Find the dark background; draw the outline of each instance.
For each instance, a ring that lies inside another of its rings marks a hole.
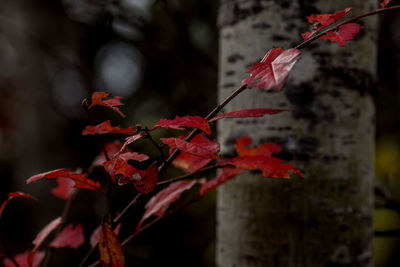
[[[95,109],[93,123],[111,118],[114,125],[128,126],[140,123],[150,127],[161,118],[171,118],[176,115],[206,115],[216,103],[218,36],[216,21],[218,1],[212,0],[193,1],[183,0],[68,0],[58,1],[1,0],[0,8],[0,201],[6,200],[6,194],[11,191],[29,192],[39,198],[37,202],[21,199],[9,203],[0,222],[1,231],[14,253],[21,253],[31,248],[30,244],[39,230],[62,212],[64,202],[48,193],[56,184],[52,181],[43,181],[26,186],[24,181],[31,175],[61,167],[86,169],[101,150],[93,137],[81,136],[81,131],[88,123],[80,101],[95,91],[105,91],[124,97],[126,119],[121,119],[114,112],[99,108]],[[375,227],[377,233],[375,247],[376,266],[390,266],[395,263],[399,248],[400,210],[400,55],[399,12],[380,16],[378,82],[374,93],[377,105],[377,173]],[[215,193],[157,224],[126,246],[127,266],[213,266],[215,241]],[[100,194],[85,191],[80,193],[68,218],[69,223],[83,222],[87,237],[99,223],[104,212],[105,198]],[[56,250],[57,266],[76,266],[90,247],[86,244],[76,252],[69,248]],[[134,230],[136,221],[142,210],[138,208],[123,224],[122,236]],[[134,191],[125,188],[115,203],[116,208],[127,203]],[[153,155],[157,153],[146,144],[140,142],[135,148]],[[109,136],[106,141],[117,137]]]

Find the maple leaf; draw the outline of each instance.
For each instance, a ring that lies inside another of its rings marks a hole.
[[[242,82],[249,87],[257,87],[266,91],[276,88],[277,92],[281,90],[283,86],[285,81],[296,62],[300,59],[301,51],[297,49],[293,48],[286,50],[280,47],[269,50],[262,60],[258,63],[254,63],[254,67],[251,68],[247,71],[250,73],[250,77],[249,77]]]
[[[167,187],[159,192],[154,196],[150,200],[145,207],[145,211],[137,227],[136,233],[138,233],[143,222],[152,216],[163,217],[166,211],[171,204],[179,200],[183,192],[190,189],[196,184],[203,182],[200,180],[183,180],[185,181],[180,181],[172,183]]]
[[[340,46],[346,46],[346,42],[354,39],[355,35],[357,35],[362,27],[361,25],[354,23],[350,23],[340,26],[338,31],[330,31],[328,32],[323,36],[318,39],[325,40],[330,40],[330,41],[339,43]]]
[[[339,20],[347,14],[353,9],[351,8],[346,8],[345,10],[332,14],[323,14],[311,15],[307,17],[309,23],[312,24],[316,24],[318,28],[310,32],[303,33],[301,34],[304,39],[305,40],[309,39],[312,36],[323,29]]]
[[[252,139],[246,136],[236,139],[236,144],[235,146],[237,151],[240,156],[252,156],[261,155],[270,156],[273,154],[277,154],[281,152],[282,148],[280,145],[274,144],[263,144],[251,149],[246,148],[252,144]]]
[[[383,9],[384,8],[393,1],[391,0],[385,0],[381,2],[380,5]]]
[[[113,181],[115,182],[116,178],[117,175],[121,175],[125,177],[131,178],[133,174],[137,173],[138,171],[132,165],[128,164],[128,160],[132,160],[141,162],[146,160],[150,158],[147,155],[134,152],[128,152],[120,154],[116,154],[114,158],[104,163],[104,167],[105,169],[110,175]]]
[[[129,150],[125,148],[123,148],[123,146],[120,141],[117,140],[110,143],[107,143],[104,147],[108,157],[110,158],[114,158],[118,153],[124,153],[129,152]],[[93,161],[91,165],[94,166],[100,166],[104,164],[107,160],[105,156],[104,151],[102,151]]]
[[[280,109],[270,109],[260,108],[257,108],[253,109],[245,109],[237,111],[234,111],[227,113],[220,114],[209,120],[210,123],[218,120],[224,118],[241,118],[256,117],[260,117],[268,114],[271,115],[283,112],[288,110]]]
[[[100,259],[104,264],[104,266],[117,267],[125,267],[125,258],[122,249],[122,247],[119,241],[118,237],[114,232],[110,226],[103,224],[101,229],[100,236],[99,245]]]
[[[75,190],[74,185],[76,184],[75,183],[72,179],[63,177],[58,177],[57,180],[58,186],[52,189],[51,192],[53,195],[62,199],[67,200],[72,195]]]
[[[288,163],[286,163],[281,159],[273,157],[260,155],[254,156],[240,156],[236,157],[231,160],[231,164],[239,168],[250,170],[258,170],[262,171],[263,177],[268,178],[290,178],[289,170],[300,176],[304,177],[301,171],[296,168],[292,165]]]
[[[4,201],[0,207],[0,219],[5,208],[11,200],[15,198],[19,198],[23,197],[24,198],[28,198],[36,200],[36,198],[35,198],[29,194],[21,192],[12,192],[8,193],[8,198]]]
[[[146,133],[145,132],[141,132],[141,133],[125,138],[125,141],[123,145],[120,150],[121,153],[126,147],[127,146],[132,143],[140,139],[141,139],[146,136]]]
[[[32,243],[34,246],[28,257],[28,264],[32,264],[35,257],[35,255],[40,248],[40,247],[45,240],[62,222],[62,221],[61,217],[58,217],[45,226],[36,236]]]
[[[215,159],[220,150],[220,144],[216,141],[212,141],[206,138],[201,141],[194,143],[190,143],[185,141],[180,138],[163,138],[159,139],[165,144],[168,145],[172,149],[178,149],[190,154],[201,157],[206,158],[210,158]]]
[[[98,243],[100,239],[100,235],[102,228],[102,224],[95,229],[91,235],[90,239],[90,243],[91,247],[95,247]],[[122,224],[120,222],[113,231],[118,237],[120,230]]]
[[[201,180],[202,187],[201,188],[199,193],[201,197],[202,196],[203,196],[208,193],[208,192],[221,185],[232,179],[242,172],[243,172],[243,169],[239,168],[235,168],[225,167],[226,168],[222,168],[222,172],[214,179],[210,180]]]
[[[174,120],[161,119],[152,129],[165,128],[177,130],[185,130],[185,129],[181,127],[188,127],[200,129],[208,135],[211,135],[211,130],[209,124],[207,120],[201,117],[197,116],[188,116],[182,117],[176,116]]]
[[[91,97],[92,101],[91,105],[87,108],[91,108],[94,106],[104,106],[113,110],[120,114],[122,117],[126,117],[126,115],[122,113],[120,109],[117,107],[123,105],[120,101],[121,97],[117,96],[113,99],[103,100],[103,99],[108,97],[112,95],[111,94],[106,92],[94,92]]]
[[[105,191],[101,186],[99,182],[96,182],[88,178],[87,177],[87,173],[79,174],[80,173],[75,173],[69,170],[61,169],[57,169],[55,170],[35,175],[27,179],[26,183],[28,184],[45,178],[48,179],[53,179],[61,177],[72,179],[75,183],[74,187],[77,188],[93,190],[98,190],[104,193],[105,193]]]
[[[131,134],[135,131],[133,127],[125,128],[127,129],[122,129],[118,126],[114,127],[112,126],[110,120],[108,120],[106,121],[94,126],[89,125],[83,130],[82,135],[86,135],[103,134],[118,133],[127,134]]]
[[[84,241],[85,241],[82,224],[77,224],[75,227],[71,224],[64,228],[50,244],[49,246],[52,247],[57,248],[70,247],[76,249],[82,245],[83,245]]]
[[[32,261],[32,264],[29,264],[28,259],[30,252],[28,251],[23,253],[22,253],[15,256],[14,258],[17,263],[18,263],[19,267],[38,267],[44,258],[45,256],[45,252],[43,251],[38,251],[35,255]],[[3,261],[4,266],[7,267],[16,267],[16,265],[10,259],[6,258]]]
[[[135,180],[134,176],[124,180],[120,179],[119,182],[120,185],[126,183],[131,182],[140,193],[144,194],[148,194],[152,192],[155,188],[157,184],[158,180],[158,168],[156,163],[154,163],[145,171],[143,171],[139,170],[138,172],[140,176],[140,178]]]
[[[187,173],[193,173],[207,165],[208,163],[212,161],[212,159],[208,158],[201,157],[182,151],[176,159],[174,159],[172,163],[175,168],[182,170]],[[201,145],[207,143],[212,142],[214,141],[211,141],[203,135],[202,134],[198,134],[188,143]],[[172,154],[175,150],[176,149],[171,149],[170,154]]]

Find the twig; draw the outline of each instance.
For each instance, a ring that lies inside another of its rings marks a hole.
[[[6,257],[10,259],[14,264],[16,267],[20,267],[20,266],[16,260],[15,259],[12,252],[11,251],[8,246],[6,241],[3,237],[3,235],[4,234],[0,233],[0,240],[4,248]]]
[[[64,225],[70,210],[71,209],[73,200],[74,200],[79,192],[79,189],[75,189],[75,190],[71,196],[67,200],[63,210],[61,218],[61,222],[55,231],[55,236],[56,236],[60,233],[62,228]],[[47,253],[45,261],[43,265],[43,267],[48,267],[54,254],[55,250],[56,249],[52,247],[48,249],[48,253]]]

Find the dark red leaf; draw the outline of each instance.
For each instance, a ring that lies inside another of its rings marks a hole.
[[[156,163],[153,163],[145,172],[141,171],[139,171],[139,172],[141,179],[139,180],[133,179],[132,182],[135,187],[140,193],[144,194],[148,194],[152,192],[156,186],[158,181],[158,168]]]
[[[125,259],[121,244],[120,243],[118,237],[114,232],[110,226],[103,224],[100,235],[99,245],[100,259],[104,264],[104,266],[115,267],[125,267]]]
[[[34,246],[33,250],[29,253],[28,259],[28,263],[31,264],[33,263],[35,256],[37,252],[40,248],[42,244],[49,235],[62,223],[62,221],[61,217],[58,217],[45,226],[36,236],[32,243]]]
[[[129,150],[125,148],[123,148],[123,146],[120,141],[113,141],[115,142],[108,143],[105,145],[105,149],[107,153],[108,158],[112,158],[118,153],[124,153],[129,152]],[[107,160],[105,156],[103,150],[93,161],[92,166],[100,166],[104,164]]]
[[[183,192],[189,189],[194,185],[200,181],[194,180],[183,180],[185,181],[180,181],[172,183],[166,188],[157,193],[154,197],[152,197],[145,207],[145,212],[142,218],[137,227],[137,232],[139,232],[141,226],[144,221],[152,216],[163,217],[166,211],[172,203],[176,202],[180,197]]]
[[[285,81],[294,65],[300,58],[301,51],[297,49],[293,48],[286,50],[279,48],[275,48],[268,51],[268,52],[261,61],[260,63],[255,63],[253,67],[248,70],[250,76],[242,82],[249,87],[257,87],[267,91],[276,88],[277,92],[281,90],[283,86]]]
[[[211,130],[209,124],[207,120],[201,117],[197,116],[190,116],[180,117],[176,116],[174,120],[161,119],[152,129],[165,128],[177,130],[185,130],[185,129],[181,127],[188,127],[200,129],[208,135],[211,135]]]
[[[63,177],[58,177],[57,180],[58,186],[52,189],[51,192],[53,195],[62,199],[67,200],[72,195],[75,190],[74,185],[76,184],[75,183],[72,179]]]
[[[105,170],[109,173],[111,177],[114,182],[116,181],[116,176],[118,175],[122,175],[123,177],[132,178],[133,174],[137,173],[138,171],[132,165],[128,164],[128,160],[133,160],[141,162],[146,160],[150,158],[147,155],[134,152],[128,152],[124,153],[115,155],[115,157],[109,161],[105,162],[104,165]]]
[[[39,180],[44,178],[49,179],[56,179],[54,178],[62,177],[72,179],[75,183],[75,188],[87,189],[92,190],[97,190],[101,191],[105,193],[104,189],[102,189],[100,183],[87,178],[87,173],[79,174],[80,173],[75,173],[69,170],[62,169],[58,169],[53,171],[52,171],[32,176],[25,182],[28,184],[32,182],[35,182]]]
[[[96,92],[94,93],[93,93],[91,98],[92,100],[92,102],[90,106],[88,107],[91,108],[97,105],[104,106],[108,108],[112,109],[118,113],[123,117],[127,117],[120,111],[121,110],[117,107],[123,105],[120,101],[121,97],[117,96],[114,99],[104,100],[103,99],[108,97],[112,95],[111,94],[106,92]]]
[[[125,128],[127,129],[122,129],[119,127],[114,127],[112,126],[110,121],[108,120],[104,122],[94,126],[88,126],[83,130],[82,135],[87,135],[102,134],[119,133],[128,134],[132,134],[134,131],[133,127]]]
[[[83,245],[85,239],[83,231],[83,227],[82,224],[79,224],[74,227],[72,224],[64,228],[50,244],[49,246],[52,247],[57,248],[70,247],[76,249],[82,245]]]
[[[318,39],[325,40],[329,40],[333,42],[337,42],[340,46],[346,46],[346,42],[354,39],[355,35],[357,35],[362,27],[361,25],[354,23],[350,23],[340,26],[338,31],[330,31],[328,32],[323,36]]]
[[[243,169],[238,168],[234,168],[227,167],[223,168],[221,173],[215,178],[211,180],[207,181],[205,180],[201,181],[202,185],[201,189],[200,190],[200,196],[204,196],[206,194],[210,191],[219,186],[234,178],[235,177],[243,171]]]
[[[176,159],[172,162],[173,166],[187,173],[193,173],[207,165],[208,163],[212,161],[212,160],[213,159],[196,156],[182,151]],[[208,138],[201,134],[197,134],[189,143],[194,144],[198,144],[200,145],[209,142],[213,142],[208,139]],[[170,153],[174,153],[175,149],[171,149]]]
[[[95,229],[91,235],[90,239],[90,243],[91,247],[95,247],[98,243],[100,239],[100,234],[102,229],[102,225],[101,225]],[[120,231],[121,225],[121,223],[119,223],[114,230],[114,234],[115,232],[116,236],[118,236]]]
[[[35,255],[32,262],[32,265],[29,264],[28,259],[30,252],[28,251],[21,254],[16,255],[14,258],[20,267],[38,267],[45,256],[45,252],[41,251],[38,251]],[[4,266],[7,267],[16,267],[16,266],[10,259],[6,258],[3,261]]]
[[[270,156],[273,154],[277,154],[281,152],[282,148],[280,145],[274,144],[264,144],[260,145],[255,148],[246,148],[252,144],[252,139],[249,137],[242,137],[237,139],[236,140],[236,149],[239,155],[242,156],[254,156],[259,155]]]
[[[265,178],[290,178],[290,174],[289,171],[291,171],[299,176],[304,177],[301,171],[296,168],[292,165],[288,163],[286,163],[281,159],[273,157],[260,155],[254,156],[240,156],[236,157],[231,160],[231,164],[239,168],[250,170],[260,170]]]
[[[194,143],[189,143],[179,138],[161,138],[161,141],[169,146],[173,149],[178,149],[190,154],[201,157],[215,159],[220,150],[220,146],[218,142],[216,141],[212,141],[206,138],[205,140],[200,142]]]
[[[385,0],[381,2],[380,5],[383,9],[384,8],[393,1],[391,0]]]
[[[128,145],[146,136],[146,133],[145,132],[141,132],[141,133],[125,138],[125,142],[122,147],[120,151],[124,150],[126,147]]]
[[[257,108],[253,109],[245,109],[237,111],[233,111],[228,113],[224,113],[217,116],[209,120],[210,123],[218,120],[224,118],[241,118],[256,117],[260,117],[268,114],[271,115],[283,112],[288,110],[278,109],[272,109]]]

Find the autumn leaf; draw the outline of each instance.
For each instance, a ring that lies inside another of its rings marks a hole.
[[[88,126],[83,130],[82,135],[86,135],[103,134],[118,133],[127,134],[131,134],[134,132],[134,128],[130,127],[125,129],[121,129],[120,127],[113,127],[111,124],[110,120],[108,120],[104,122],[94,126]]]
[[[211,180],[201,180],[202,188],[201,186],[200,192],[200,196],[204,196],[206,194],[210,191],[223,184],[232,179],[242,172],[243,172],[243,169],[238,168],[234,168],[227,167],[223,168],[220,174],[215,178]]]
[[[342,18],[352,10],[352,8],[346,8],[345,10],[332,14],[323,14],[311,15],[307,17],[309,23],[315,25],[317,28],[310,32],[308,32],[301,34],[305,41],[306,40],[307,40],[318,32],[330,25],[331,25]]]
[[[104,264],[105,266],[116,267],[124,267],[125,263],[125,258],[122,249],[122,247],[119,241],[118,237],[114,232],[110,226],[103,224],[101,230],[99,243],[100,259]]]
[[[139,176],[124,177],[119,179],[118,183],[119,185],[123,185],[128,183],[132,183],[138,191],[139,192],[143,194],[148,194],[152,192],[156,186],[158,181],[158,168],[156,163],[154,163],[146,170],[144,171],[138,170]]]
[[[78,224],[74,227],[72,224],[65,227],[50,244],[49,246],[52,247],[57,248],[70,247],[76,249],[82,245],[83,245],[84,241],[85,241],[82,224]]]
[[[121,111],[118,107],[119,106],[123,105],[120,101],[121,97],[117,96],[113,99],[103,100],[103,99],[108,97],[112,95],[111,94],[106,92],[94,92],[91,97],[92,101],[91,105],[88,107],[91,108],[96,105],[99,106],[104,106],[113,110],[120,114],[122,117],[126,117]]]
[[[104,146],[107,154],[108,158],[113,158],[119,153],[124,153],[129,152],[129,150],[125,148],[123,148],[123,144],[119,141],[117,140],[110,143],[108,143]],[[105,156],[104,151],[103,151],[93,160],[92,165],[93,166],[100,166],[104,164],[107,160]]]
[[[45,178],[46,179],[53,179],[61,177],[72,179],[75,183],[74,187],[77,188],[92,190],[97,190],[101,191],[105,194],[105,190],[101,188],[100,182],[96,182],[88,178],[87,177],[87,173],[79,174],[80,173],[75,173],[69,170],[61,169],[51,171],[35,175],[27,179],[26,183],[28,184]]]
[[[0,219],[5,208],[11,200],[15,198],[19,198],[23,197],[24,198],[28,198],[36,200],[36,198],[35,198],[29,194],[21,192],[12,192],[8,193],[8,198],[4,201],[0,207]]]
[[[212,141],[206,138],[196,143],[190,143],[185,141],[180,138],[161,138],[161,141],[172,149],[178,149],[190,154],[201,157],[206,158],[210,158],[215,159],[220,150],[220,146],[218,142],[216,141]]]
[[[207,120],[201,117],[197,116],[188,116],[182,117],[176,116],[174,120],[161,119],[152,129],[165,128],[177,130],[185,130],[185,129],[181,127],[188,127],[200,129],[208,135],[211,135],[211,130],[209,124]]]
[[[51,192],[53,195],[62,199],[67,200],[72,195],[75,190],[74,185],[76,184],[75,183],[72,179],[64,177],[58,177],[57,180],[58,186],[52,189]]]
[[[207,165],[208,163],[212,161],[212,159],[208,158],[201,157],[182,151],[176,159],[174,159],[172,163],[174,167],[183,171],[186,173],[193,173]],[[197,144],[201,146],[203,144],[210,143],[211,145],[213,141],[209,140],[208,138],[201,134],[197,134],[189,143],[193,144]],[[175,150],[176,149],[171,149],[170,154],[172,154]]]
[[[32,264],[30,265],[28,261],[28,259],[30,252],[28,251],[23,253],[22,253],[15,256],[14,258],[20,267],[38,267],[44,258],[45,256],[45,252],[43,251],[38,251],[35,255],[32,260]],[[16,265],[10,259],[6,258],[3,261],[4,266],[7,267],[16,267]]]
[[[269,50],[262,60],[258,63],[254,63],[254,67],[251,68],[247,71],[250,73],[250,77],[249,77],[242,82],[249,87],[257,87],[266,91],[276,88],[277,92],[281,90],[283,86],[285,81],[296,62],[300,59],[301,51],[297,49],[293,48],[286,50],[279,48],[274,48]]]
[[[337,43],[341,46],[346,46],[346,42],[354,39],[355,35],[357,35],[362,27],[361,25],[354,23],[350,23],[340,26],[338,31],[330,31],[328,32],[323,36],[318,39],[325,40],[329,40]]]
[[[240,156],[236,157],[231,160],[231,164],[239,168],[250,170],[258,170],[262,171],[263,177],[268,178],[290,178],[290,171],[302,177],[304,177],[303,173],[292,165],[288,163],[286,163],[281,159],[268,156],[258,155],[256,156]]]
[[[47,237],[62,223],[62,221],[61,217],[58,217],[45,226],[36,236],[32,243],[34,246],[28,257],[28,262],[29,264],[33,263],[33,261],[35,257],[35,255],[40,248],[40,247]]]
[[[135,167],[131,166],[133,165],[128,164],[128,160],[132,160],[141,162],[146,160],[150,158],[147,155],[134,152],[125,152],[127,153],[118,154],[112,159],[104,163],[104,167],[106,171],[110,174],[111,177],[114,182],[116,181],[116,176],[121,174],[124,178],[125,177],[131,178],[134,174],[138,172]]]
[[[185,181],[180,181],[172,183],[167,187],[159,192],[154,196],[150,200],[146,205],[144,214],[137,227],[136,233],[138,233],[143,222],[152,216],[163,217],[166,211],[171,204],[179,200],[182,193],[190,188],[200,181],[197,180],[183,180]]]
[[[254,109],[245,109],[237,111],[234,111],[227,113],[220,114],[209,120],[210,123],[218,120],[224,118],[241,118],[256,117],[260,117],[268,114],[271,115],[283,112],[288,110],[280,109],[272,109],[256,108]]]
[[[247,148],[252,144],[252,140],[249,136],[248,138],[247,136],[236,139],[236,144],[235,146],[237,151],[240,156],[252,156],[261,155],[270,156],[273,154],[277,154],[281,152],[282,148],[280,145],[274,144],[263,144],[258,146],[254,148]]]
[[[95,247],[98,243],[100,239],[100,235],[102,230],[102,225],[101,225],[95,229],[91,235],[90,239],[90,243],[91,247]],[[113,230],[117,237],[119,235],[120,229],[122,224],[120,222],[115,228],[114,230]]]
[[[121,149],[120,150],[121,153],[125,148],[126,150],[126,146],[127,146],[132,143],[140,139],[141,139],[146,136],[146,133],[145,132],[141,132],[141,133],[125,138],[125,141]]]
[[[380,5],[383,9],[384,8],[392,2],[392,0],[385,0],[381,2]]]

